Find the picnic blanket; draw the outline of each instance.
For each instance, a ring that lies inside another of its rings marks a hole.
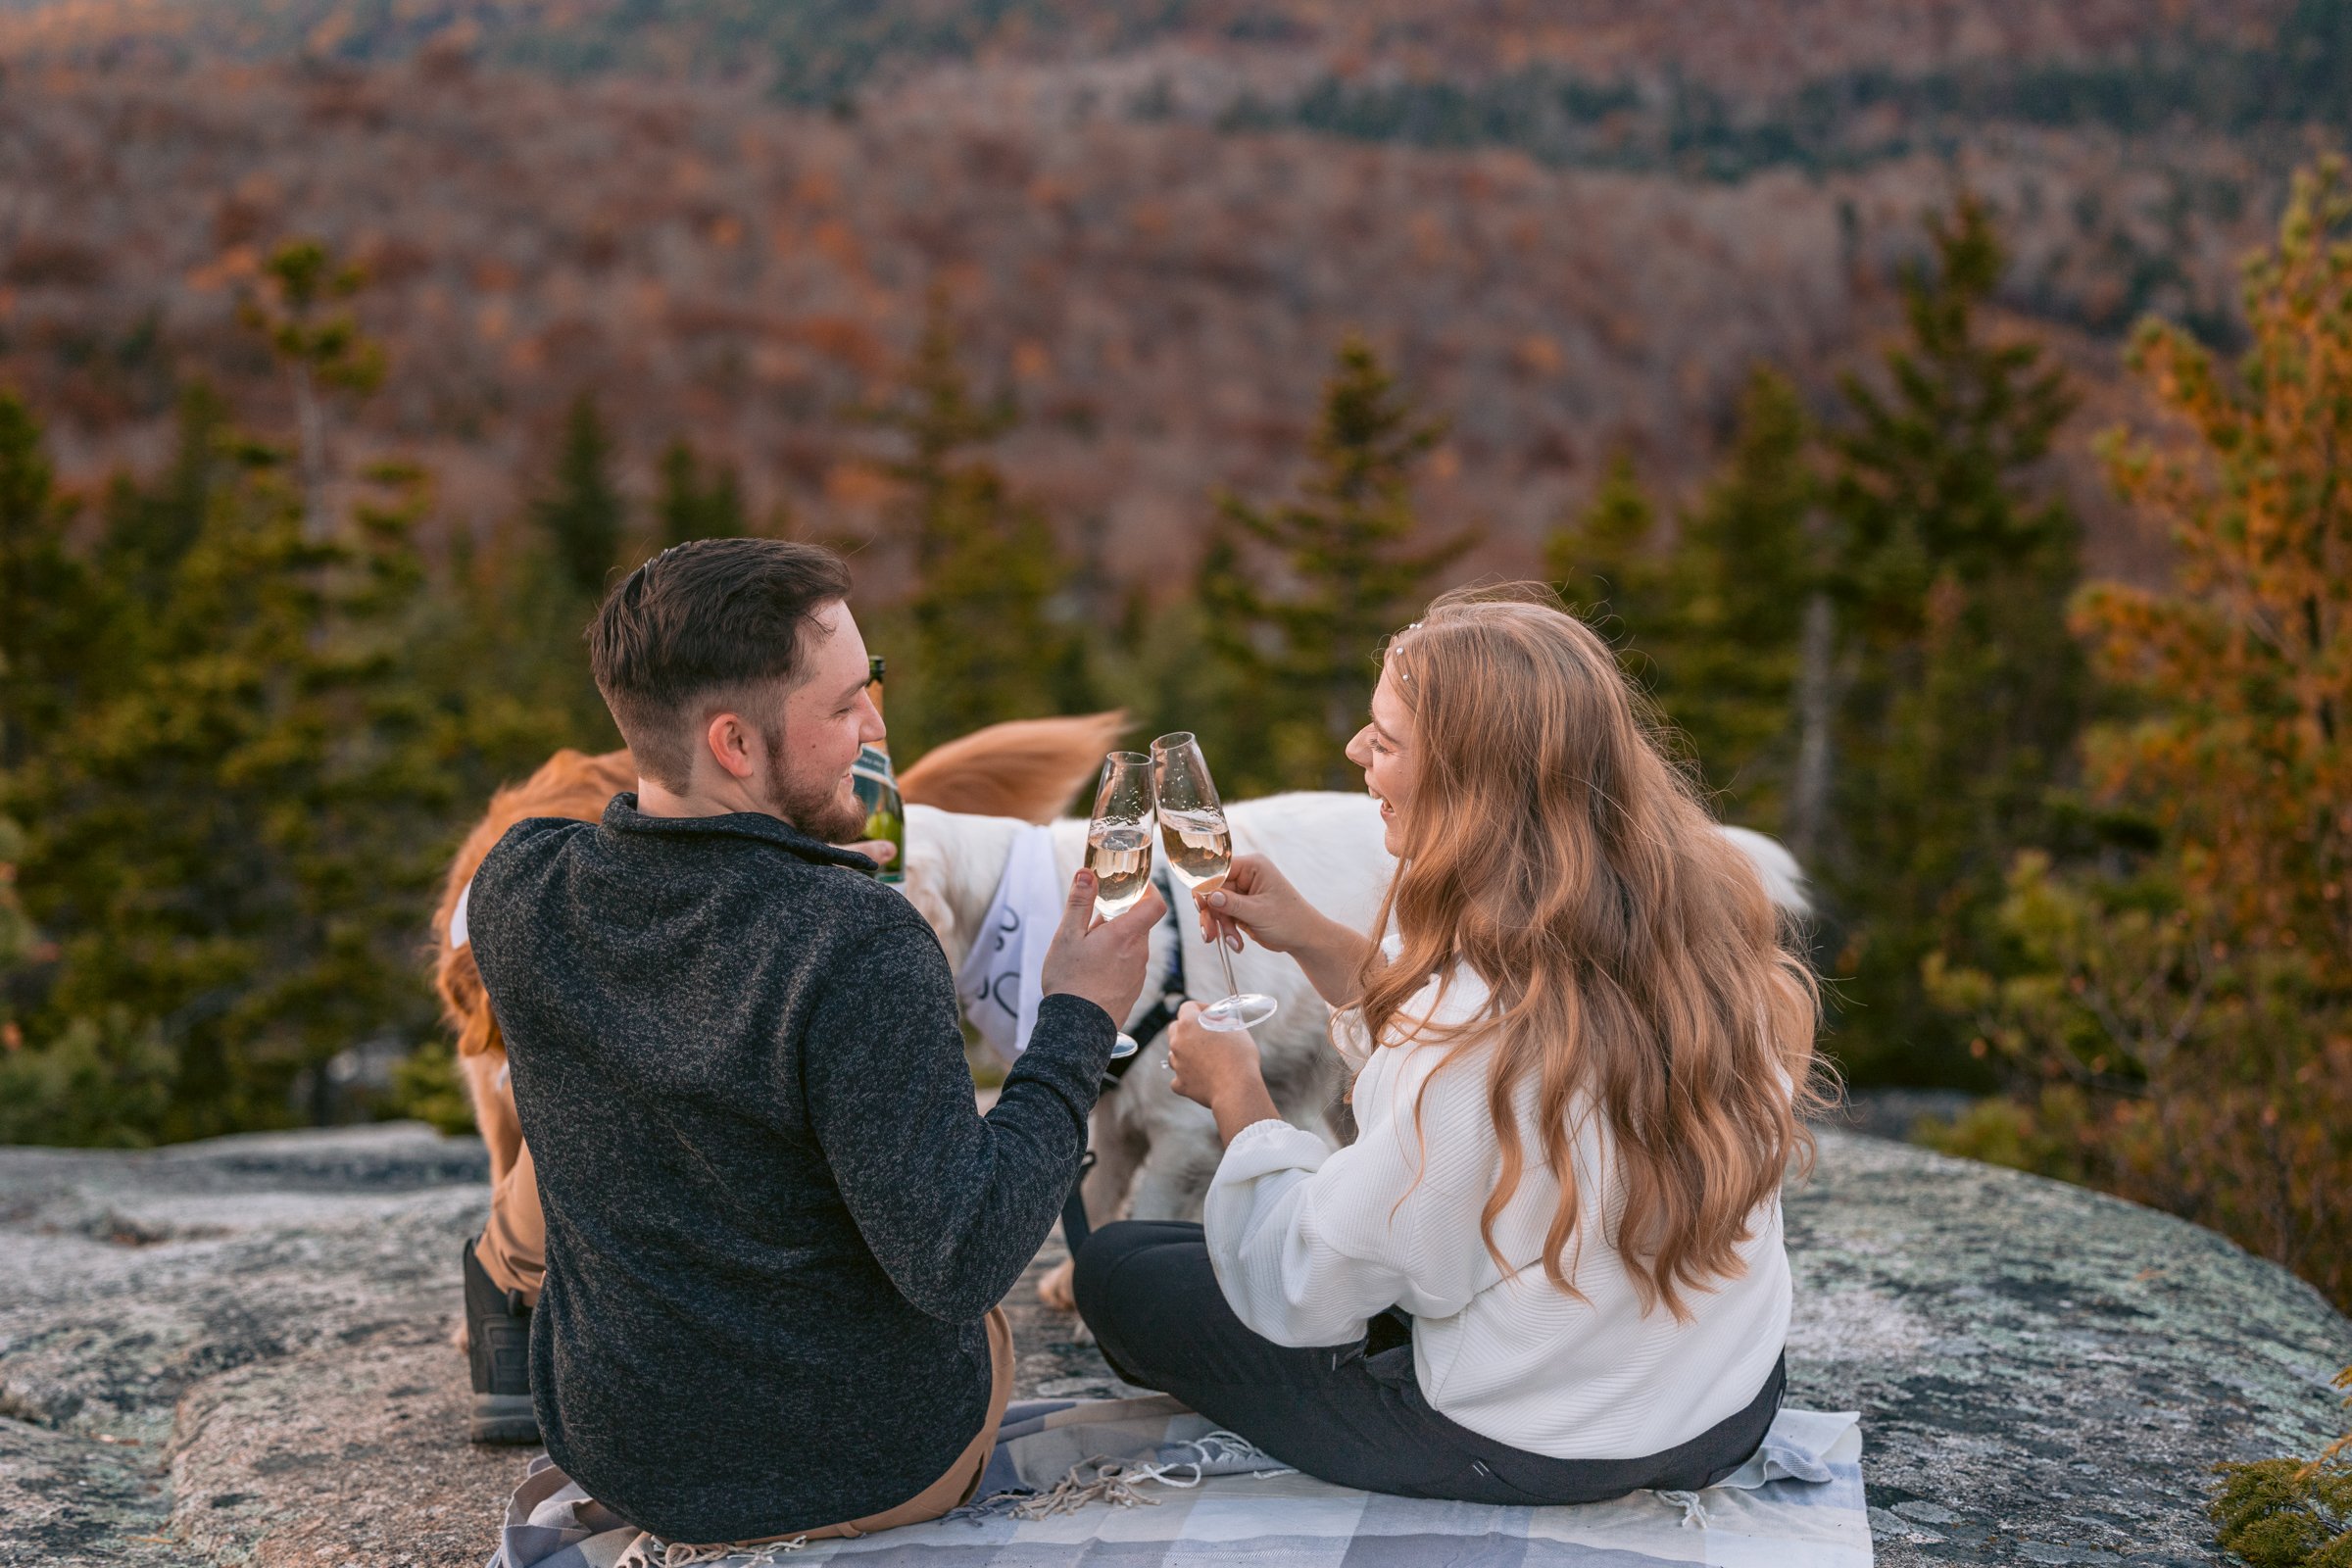
[[[1288,1470],[1166,1396],[1119,1400],[1014,1402],[972,1503],[940,1520],[857,1539],[788,1544],[710,1557],[669,1547],[616,1521],[542,1455],[513,1497],[492,1568],[658,1568],[690,1560],[707,1568],[788,1568],[839,1560],[861,1568],[1153,1568],[1239,1561],[1278,1568],[1383,1568],[1441,1563],[1449,1568],[1619,1568],[1693,1564],[1733,1568],[1870,1568],[1873,1558],[1861,1477],[1858,1416],[1783,1408],[1755,1456],[1727,1481],[1698,1494],[1638,1493],[1608,1503],[1555,1507],[1502,1507],[1396,1497],[1332,1486]]]

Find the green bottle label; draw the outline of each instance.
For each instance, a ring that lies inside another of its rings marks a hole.
[[[875,747],[863,747],[852,774],[857,794],[867,812],[861,838],[891,843],[897,852],[894,858],[875,873],[878,881],[894,885],[904,883],[906,855],[904,808],[888,755]]]

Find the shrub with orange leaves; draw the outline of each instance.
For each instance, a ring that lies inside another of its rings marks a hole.
[[[2178,573],[2167,591],[2096,584],[2078,599],[2074,624],[2133,716],[2092,732],[2085,749],[2088,778],[2107,803],[2152,822],[2160,845],[2138,864],[2056,872],[2044,859],[2020,861],[2005,919],[2028,962],[2003,977],[1939,967],[1934,983],[2025,1075],[2027,1094],[1978,1112],[1936,1141],[2071,1175],[2189,1215],[2286,1264],[2352,1307],[2352,191],[2339,159],[2299,174],[2276,246],[2249,262],[2245,305],[2252,342],[2232,376],[2180,328],[2151,322],[2136,339],[2132,363],[2172,419],[2160,435],[2110,438],[2105,454],[2121,493],[2173,535]]]

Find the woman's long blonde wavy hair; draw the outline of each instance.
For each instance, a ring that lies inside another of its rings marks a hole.
[[[1494,1243],[1494,1227],[1526,1171],[1516,1105],[1526,1084],[1535,1085],[1541,1157],[1561,1189],[1542,1257],[1546,1279],[1570,1294],[1580,1202],[1573,1119],[1597,1115],[1625,1196],[1614,1238],[1645,1311],[1660,1301],[1679,1321],[1690,1317],[1687,1294],[1740,1273],[1755,1210],[1777,1192],[1791,1156],[1812,1157],[1803,1114],[1827,1101],[1814,1052],[1819,994],[1809,966],[1790,947],[1756,871],[1719,832],[1688,776],[1669,760],[1649,712],[1601,639],[1542,587],[1516,585],[1441,597],[1385,654],[1394,688],[1413,715],[1417,780],[1403,815],[1401,860],[1374,930],[1396,929],[1402,950],[1394,963],[1373,955],[1363,975],[1362,1013],[1370,1038],[1385,1045],[1443,1044],[1454,1055],[1490,1043],[1489,1104],[1503,1154],[1498,1184],[1482,1210],[1481,1234],[1500,1268],[1514,1270]],[[1402,1012],[1430,979],[1471,969],[1492,991],[1482,1017],[1441,1029]]]

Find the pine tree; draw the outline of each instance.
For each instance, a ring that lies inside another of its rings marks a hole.
[[[1621,449],[1611,456],[1598,485],[1581,513],[1554,532],[1546,547],[1547,573],[1571,608],[1620,643],[1622,654],[1639,679],[1640,663],[1623,645],[1629,632],[1645,642],[1666,640],[1663,618],[1675,609],[1666,585],[1672,570],[1661,558],[1656,536],[1657,509],[1640,479],[1632,453]]]
[[[995,464],[976,452],[1013,427],[1018,416],[1007,399],[978,400],[961,366],[957,336],[945,295],[934,292],[915,353],[903,370],[896,399],[862,416],[901,438],[904,453],[881,466],[905,491],[894,513],[895,537],[907,550],[915,584],[902,614],[912,644],[909,657],[891,659],[893,746],[907,757],[941,740],[994,721],[1047,714],[1089,705],[1092,684],[1078,631],[1057,613],[1070,566],[1041,510],[1013,493]]]
[[[409,532],[423,501],[415,474],[378,473],[386,504],[363,508],[344,538],[308,538],[302,494],[267,449],[242,446],[241,469],[213,488],[203,528],[173,566],[162,602],[140,616],[134,657],[77,694],[72,714],[11,779],[27,833],[19,882],[29,913],[59,946],[24,1021],[25,1047],[0,1067],[0,1139],[140,1142],[283,1124],[297,1113],[288,1096],[307,1077],[321,1111],[326,1059],[371,1034],[421,1032],[431,1013],[413,962],[419,916],[456,805],[444,755],[449,704],[404,680],[402,664],[422,574]]]
[[[1922,964],[1938,953],[1953,962],[1991,961],[2005,860],[2017,846],[2054,843],[2068,817],[2059,797],[2082,713],[2082,660],[2065,627],[2065,603],[2078,578],[2076,525],[2061,502],[2035,499],[2033,474],[2072,405],[2063,377],[2033,343],[1991,340],[1981,319],[2002,270],[2002,252],[1986,209],[1965,199],[1947,221],[1931,223],[1937,265],[1905,279],[1909,341],[1886,356],[1886,387],[1847,377],[1848,422],[1828,439],[1827,480],[1801,402],[1784,377],[1759,371],[1743,398],[1740,429],[1718,479],[1665,546],[1628,459],[1617,458],[1585,514],[1553,539],[1549,565],[1567,597],[1617,640],[1626,668],[1659,703],[1729,816],[1788,835],[1827,889],[1845,948],[1829,961],[1852,1006],[1838,1022],[1838,1043],[1849,1070],[1866,1079],[1985,1082],[1961,1034],[1926,994]]]
[[[381,347],[362,333],[351,312],[333,307],[354,297],[367,283],[364,269],[337,261],[321,243],[306,239],[286,241],[273,251],[263,267],[266,293],[243,301],[241,317],[264,337],[287,372],[297,413],[297,466],[303,497],[305,528],[315,540],[331,525],[325,493],[331,470],[324,400],[330,391],[363,396],[380,385],[386,367]]]
[[[614,445],[591,393],[579,393],[566,410],[551,488],[530,509],[564,582],[581,601],[600,602],[617,561],[624,528],[624,505],[612,475]]]
[[[200,535],[216,489],[230,477],[234,456],[226,449],[234,434],[226,403],[210,384],[199,380],[180,388],[176,412],[177,439],[170,466],[154,484],[141,484],[126,473],[117,473],[109,483],[103,501],[105,525],[93,570],[146,611],[163,603],[178,563]]]
[[[24,1043],[17,1012],[21,969],[31,957],[35,937],[17,895],[18,865],[24,852],[23,836],[10,811],[21,807],[21,769],[71,710],[74,634],[72,607],[87,594],[83,575],[62,547],[71,510],[57,498],[38,424],[21,398],[0,390],[0,1060],[12,1060]]]
[[[1546,573],[1568,606],[1612,644],[1625,676],[1656,702],[1662,713],[1673,719],[1671,695],[1659,685],[1688,651],[1683,602],[1694,565],[1679,540],[1670,548],[1659,541],[1658,509],[1642,483],[1632,452],[1620,449],[1610,457],[1599,483],[1580,513],[1556,528],[1545,546]]]
[[[1438,577],[1476,542],[1471,529],[1415,548],[1412,470],[1443,437],[1443,424],[1418,417],[1367,342],[1351,336],[1340,348],[1309,452],[1313,466],[1298,500],[1261,508],[1229,494],[1220,497],[1198,583],[1211,649],[1232,673],[1238,709],[1228,723],[1242,750],[1218,768],[1227,788],[1348,787],[1351,773],[1343,749],[1361,724],[1377,674],[1374,659],[1384,638],[1414,618]]]
[[[1810,422],[1794,387],[1778,372],[1759,368],[1745,390],[1731,453],[1697,508],[1683,518],[1677,553],[1687,564],[1679,574],[1679,649],[1663,670],[1664,696],[1728,816],[1768,831],[1787,832],[1801,724],[1797,702],[1807,607],[1823,583],[1815,515],[1819,498]]]
[[[1843,382],[1851,422],[1833,438],[1834,578],[1851,681],[1838,706],[1838,781],[1827,877],[1851,927],[1836,967],[1862,1005],[1840,1021],[1840,1043],[1850,1071],[1913,1081],[1979,1081],[1961,1041],[1922,989],[1921,965],[1930,954],[1984,955],[2011,850],[2050,840],[2052,783],[2068,767],[2082,712],[2082,659],[2065,626],[2065,604],[2079,577],[2077,524],[2061,499],[2035,496],[2034,473],[2074,404],[2063,373],[2032,341],[1995,341],[1980,320],[2005,265],[1988,210],[1972,196],[1931,228],[1937,264],[1903,284],[1909,342],[1886,353],[1885,392],[1854,375]]]
[[[659,463],[660,488],[656,508],[660,527],[658,549],[698,539],[741,536],[748,531],[738,476],[733,465],[710,464],[707,473],[692,446],[681,437],[665,448]]]
[[[465,754],[495,765],[491,786],[536,765],[553,748],[571,747],[597,753],[622,745],[590,673],[583,637],[620,561],[626,532],[626,506],[612,474],[615,443],[592,395],[583,391],[567,406],[550,474],[527,510],[528,529],[503,531],[478,550],[463,538],[450,563],[451,585],[447,598],[427,607],[433,633],[417,650],[423,675],[442,689],[465,692],[473,749]],[[698,472],[694,488],[698,502],[706,493]]]
[[[2133,343],[2132,366],[2167,418],[2142,437],[2112,432],[2104,450],[2119,492],[2175,544],[2174,580],[2158,590],[2095,583],[2077,599],[2074,624],[2129,707],[2085,736],[2089,794],[2125,832],[2069,862],[2035,852],[2018,859],[2002,913],[2009,962],[1940,970],[1938,992],[2013,1070],[2014,1101],[1989,1102],[1948,1137],[1953,1147],[2036,1165],[2192,1217],[2304,1276],[2341,1306],[2352,1301],[2352,499],[2343,465],[2352,445],[2352,184],[2339,158],[2297,175],[2276,247],[2247,268],[2248,349],[2233,373],[2181,329],[2149,321]],[[2283,1473],[2307,1486],[2315,1473],[2296,1464]]]
[[[1777,372],[1758,370],[1745,390],[1732,449],[1698,508],[1681,517],[1671,546],[1658,544],[1655,508],[1640,484],[1629,454],[1618,454],[1582,515],[1554,535],[1546,553],[1549,571],[1567,601],[1618,643],[1623,666],[1657,702],[1729,815],[1771,832],[1782,829],[1797,736],[1794,705],[1804,607],[1820,576],[1810,522],[1817,501],[1809,422],[1793,387]]]
[[[27,1050],[26,1017],[53,981],[60,947],[37,937],[19,897],[25,862],[37,853],[24,822],[47,825],[56,802],[35,799],[59,750],[71,743],[83,716],[134,679],[173,571],[201,523],[219,437],[219,402],[198,386],[181,399],[181,442],[166,481],[151,493],[121,477],[106,492],[105,526],[92,562],[72,550],[66,534],[75,509],[55,490],[37,420],[19,398],[0,393],[0,1097],[32,1108],[81,1102],[97,1123],[66,1116],[47,1136],[109,1125],[120,1112],[140,1120],[109,1088],[111,1079],[92,1020],[78,1020],[51,1050]],[[149,1092],[149,1113],[161,1104]]]
[[[38,421],[20,397],[0,389],[0,784],[28,759],[71,714],[88,659],[106,657],[103,640],[95,637],[102,614],[87,568],[67,550],[67,532],[74,508],[57,492]]]

